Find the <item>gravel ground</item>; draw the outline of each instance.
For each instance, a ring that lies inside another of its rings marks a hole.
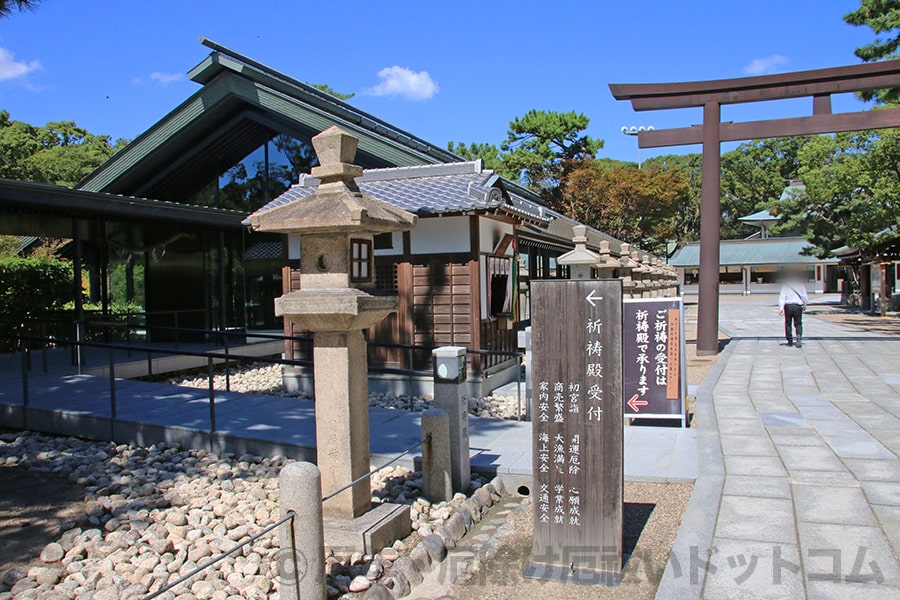
[[[620,583],[615,587],[566,584],[523,578],[522,574],[531,557],[533,539],[531,506],[527,507],[522,513],[513,513],[498,535],[502,545],[495,556],[483,562],[468,581],[457,583],[451,595],[458,600],[505,600],[620,599],[637,600],[654,598],[656,590],[693,488],[692,484],[670,484],[630,483],[625,485],[624,532],[624,545],[626,554],[631,553],[631,559],[626,563]]]
[[[0,511],[0,600],[111,600],[142,597],[172,582],[219,552],[229,549],[279,518],[277,503],[277,473],[290,460],[280,457],[217,455],[200,450],[186,450],[162,444],[148,447],[95,442],[23,432],[0,434],[0,483],[5,483]],[[329,550],[327,562],[333,598],[353,587],[362,592],[391,567],[392,561],[411,549],[419,540],[441,527],[467,498],[459,493],[450,502],[433,504],[420,497],[421,475],[398,466],[380,471],[372,479],[373,503],[389,501],[410,504],[414,531],[411,536],[374,556],[344,555]],[[179,588],[179,593],[161,596],[167,600],[226,600],[271,598],[278,591],[277,544],[275,533],[260,539]],[[473,477],[473,491],[485,484],[482,479]]]
[[[308,397],[304,394],[288,394],[282,387],[281,366],[265,363],[252,363],[229,369],[230,389],[236,392],[249,392],[290,397]],[[469,399],[469,413],[474,416],[480,416],[501,419],[517,419],[518,398],[514,396],[491,396],[486,398]],[[369,395],[369,405],[384,408],[402,410],[410,410],[409,397],[374,393]],[[207,375],[180,375],[169,377],[167,381],[173,385],[207,389],[209,385]],[[433,399],[431,395],[413,397],[411,410],[422,411],[433,407]],[[214,386],[216,390],[226,390],[226,380],[224,371],[220,370],[214,377]]]

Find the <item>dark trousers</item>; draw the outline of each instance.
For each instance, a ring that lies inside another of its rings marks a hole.
[[[792,323],[798,339],[802,338],[803,331],[802,324],[802,317],[803,313],[802,306],[798,304],[786,304],[784,307],[785,329],[785,335],[786,339],[790,344],[793,340],[792,331]]]

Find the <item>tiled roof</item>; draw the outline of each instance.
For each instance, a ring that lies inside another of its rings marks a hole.
[[[434,216],[472,211],[501,212],[518,218],[525,224],[521,231],[524,236],[537,243],[545,242],[555,247],[572,249],[573,227],[580,223],[540,204],[528,196],[530,192],[522,191],[515,185],[484,168],[481,160],[464,162],[411,166],[366,170],[356,181],[362,193],[384,201],[420,216]],[[315,192],[319,180],[309,175],[301,175],[299,182],[256,212],[261,213],[295,200],[304,198]],[[587,228],[588,248],[598,250],[602,241],[607,241],[614,256],[620,256],[622,242],[593,228]],[[249,217],[243,223],[249,226]]]
[[[482,161],[478,161],[366,170],[356,181],[362,193],[384,201],[420,216],[465,212],[498,210],[518,215],[532,221],[546,222],[545,209],[536,203],[506,191],[499,179],[492,171],[483,169]],[[308,175],[301,175],[299,182],[256,212],[264,212],[292,201],[306,197],[315,192],[319,180]]]
[[[244,253],[244,260],[270,260],[282,258],[282,243],[279,241],[265,241],[252,244]]]
[[[834,263],[836,259],[822,260],[815,257],[802,254],[802,250],[811,246],[804,238],[770,238],[751,240],[724,240],[720,242],[720,265],[738,266],[796,264],[811,264]],[[673,257],[669,259],[669,264],[680,267],[699,267],[699,243],[693,242],[678,250]]]

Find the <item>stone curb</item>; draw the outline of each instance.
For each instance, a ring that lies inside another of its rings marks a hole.
[[[477,490],[432,534],[423,539],[412,551],[406,561],[398,559],[379,581],[371,586],[362,597],[365,600],[383,600],[403,598],[414,595],[416,585],[421,583],[425,574],[437,568],[448,555],[448,549],[454,547],[474,529],[491,507],[502,501],[508,494],[502,479],[498,476]]]
[[[693,547],[701,560],[708,560],[724,484],[724,462],[713,397],[713,392],[738,342],[733,339],[723,350],[714,367],[698,388],[696,394],[698,426],[698,471],[692,494],[681,523],[655,597],[658,600],[701,598],[707,572],[699,568],[696,580],[692,573],[688,573]]]

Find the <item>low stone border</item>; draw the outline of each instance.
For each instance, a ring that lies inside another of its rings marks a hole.
[[[424,577],[447,557],[449,548],[454,548],[479,523],[492,506],[499,503],[508,493],[501,478],[496,476],[491,482],[476,489],[471,497],[465,500],[444,523],[436,527],[433,533],[424,537],[408,556],[398,557],[380,579],[369,588],[363,596],[363,600],[392,600],[408,596],[416,586],[424,582]]]

